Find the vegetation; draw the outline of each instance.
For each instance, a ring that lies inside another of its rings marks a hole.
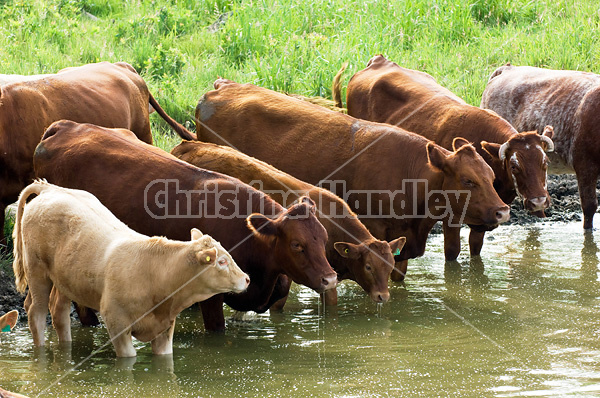
[[[489,74],[498,66],[507,62],[557,68],[596,71],[600,51],[598,31],[600,27],[600,7],[597,1],[499,0],[418,0],[410,1],[286,0],[153,0],[46,0],[42,1],[0,0],[0,70],[4,73],[34,74],[55,72],[61,68],[104,60],[129,62],[145,77],[160,103],[177,119],[193,127],[193,111],[200,96],[212,87],[212,82],[219,76],[242,82],[249,82],[272,89],[312,96],[330,96],[331,80],[343,61],[351,62],[345,79],[364,66],[373,55],[380,53],[404,66],[428,72],[444,85],[472,104],[478,104]],[[152,116],[158,146],[168,149],[176,143],[156,116]]]

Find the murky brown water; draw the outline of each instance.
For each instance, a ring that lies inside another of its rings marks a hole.
[[[319,308],[317,294],[296,286],[284,313],[253,316],[243,320],[229,320],[226,335],[210,335],[203,332],[200,312],[189,309],[179,316],[172,357],[153,357],[149,344],[138,344],[138,360],[117,360],[110,345],[86,360],[89,355],[109,341],[105,328],[73,328],[73,347],[60,347],[53,331],[48,331],[49,343],[45,349],[35,350],[28,330],[23,328],[0,337],[0,386],[31,396],[90,397],[147,397],[156,396],[233,397],[293,396],[374,397],[459,396],[463,397],[564,396],[600,396],[600,283],[598,279],[598,245],[600,232],[583,236],[580,223],[539,225],[535,227],[506,226],[494,231],[486,242],[481,261],[471,261],[463,255],[455,265],[444,265],[442,236],[431,236],[426,256],[411,263],[406,286],[394,285],[391,289],[392,301],[381,308],[371,302],[354,283],[343,283],[337,311]]]

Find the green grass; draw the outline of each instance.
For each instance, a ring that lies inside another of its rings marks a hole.
[[[425,71],[470,103],[477,105],[489,74],[498,66],[507,62],[555,68],[598,71],[600,8],[596,0],[570,1],[478,0],[349,1],[254,0],[250,1],[184,1],[50,0],[35,2],[0,0],[0,72],[25,74],[54,72],[64,67],[105,60],[130,62],[146,79],[155,96],[169,113],[181,122],[193,120],[193,111],[200,96],[212,87],[212,82],[219,76],[242,82],[249,82],[276,90],[329,97],[332,78],[343,62],[350,61],[345,81],[374,55],[380,53],[404,66]],[[159,146],[169,150],[177,141],[164,136],[168,130],[156,114],[151,118]],[[220,31],[211,34],[206,28],[224,12],[233,12]]]

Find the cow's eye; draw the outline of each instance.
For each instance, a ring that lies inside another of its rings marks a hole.
[[[365,270],[369,272],[373,269],[372,268],[370,264],[366,264],[365,269]]]
[[[292,250],[299,252],[301,252],[303,251],[303,247],[302,246],[299,242],[295,241],[293,241],[292,240],[291,245]]]
[[[217,263],[222,268],[226,268],[228,266],[229,262],[227,258],[223,257],[219,258],[219,259]]]
[[[469,179],[464,179],[462,182],[465,187],[472,188],[476,186],[475,182]]]

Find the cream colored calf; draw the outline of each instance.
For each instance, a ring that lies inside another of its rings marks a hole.
[[[98,310],[103,318],[118,356],[131,357],[137,355],[130,336],[142,341],[151,341],[154,354],[172,354],[172,340],[176,315],[184,309],[197,302],[205,300],[218,293],[244,291],[249,283],[249,277],[239,269],[232,258],[217,241],[195,229],[191,231],[192,240],[187,242],[174,241],[161,237],[148,237],[133,231],[120,221],[89,192],[63,188],[38,180],[22,191],[19,198],[14,233],[14,267],[17,289],[22,293],[29,284],[29,296],[26,305],[29,324],[35,345],[44,345],[44,333],[50,293],[55,286],[51,309],[52,320],[60,341],[71,341],[70,322],[70,301]]]

